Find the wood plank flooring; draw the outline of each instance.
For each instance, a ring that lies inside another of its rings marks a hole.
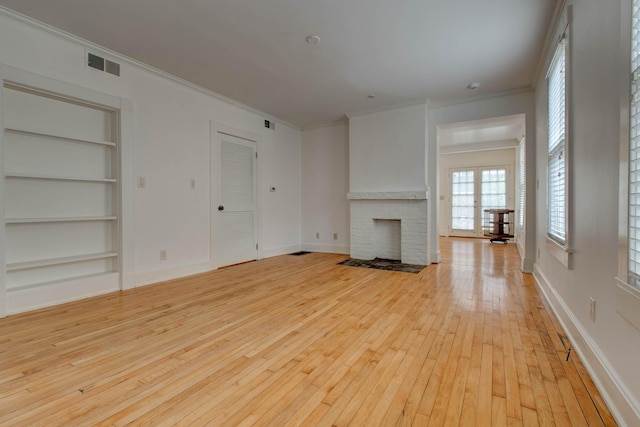
[[[612,426],[616,424],[575,353],[566,361],[568,341],[563,339],[558,323],[537,292],[531,276],[519,273],[515,245],[491,245],[487,240],[441,239],[443,262],[414,274],[335,265],[346,256],[314,253],[302,256],[282,256],[226,268],[205,274],[62,305],[0,319],[0,426],[119,426],[123,425],[256,426],[458,426]]]

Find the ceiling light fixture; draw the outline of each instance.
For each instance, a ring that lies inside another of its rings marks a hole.
[[[480,86],[480,83],[476,82],[472,82],[474,83],[470,83],[467,87],[467,89],[473,91],[477,90]]]
[[[306,42],[310,44],[318,44],[320,41],[320,37],[316,35],[310,35],[306,37]]]

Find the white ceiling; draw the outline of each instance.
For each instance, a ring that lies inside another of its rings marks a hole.
[[[467,84],[478,81],[481,85],[473,96],[527,87],[532,84],[539,56],[556,0],[178,0],[0,0],[1,5],[150,65],[304,128],[340,120],[345,116],[428,99],[455,99],[469,96]],[[306,44],[305,38],[311,34],[320,36],[321,42],[315,45]]]

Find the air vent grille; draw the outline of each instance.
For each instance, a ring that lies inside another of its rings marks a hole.
[[[88,66],[97,70],[103,71],[116,76],[120,76],[120,64],[103,58],[99,56],[92,53],[88,52],[87,59],[87,64]]]

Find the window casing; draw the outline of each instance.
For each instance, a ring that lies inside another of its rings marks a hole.
[[[547,231],[549,238],[564,247],[567,247],[567,190],[568,186],[567,173],[567,161],[566,150],[567,146],[566,117],[566,42],[564,35],[558,44],[547,75],[548,85],[548,189],[547,197],[548,201],[548,212]]]
[[[525,208],[526,184],[526,169],[525,140],[524,136],[519,143],[518,156],[519,156],[518,160],[519,164],[518,173],[519,190],[518,197],[518,227],[523,229],[524,225]]]
[[[622,66],[620,101],[621,119],[620,136],[620,160],[619,233],[620,239],[618,265],[618,274],[616,278],[616,310],[632,324],[640,330],[640,289],[639,272],[640,210],[640,45],[640,0],[623,0],[623,7],[631,12],[623,15],[620,59]]]
[[[628,183],[628,228],[627,232],[628,238],[628,283],[640,288],[640,21],[640,1],[634,0],[632,7],[631,66],[629,142]]]

